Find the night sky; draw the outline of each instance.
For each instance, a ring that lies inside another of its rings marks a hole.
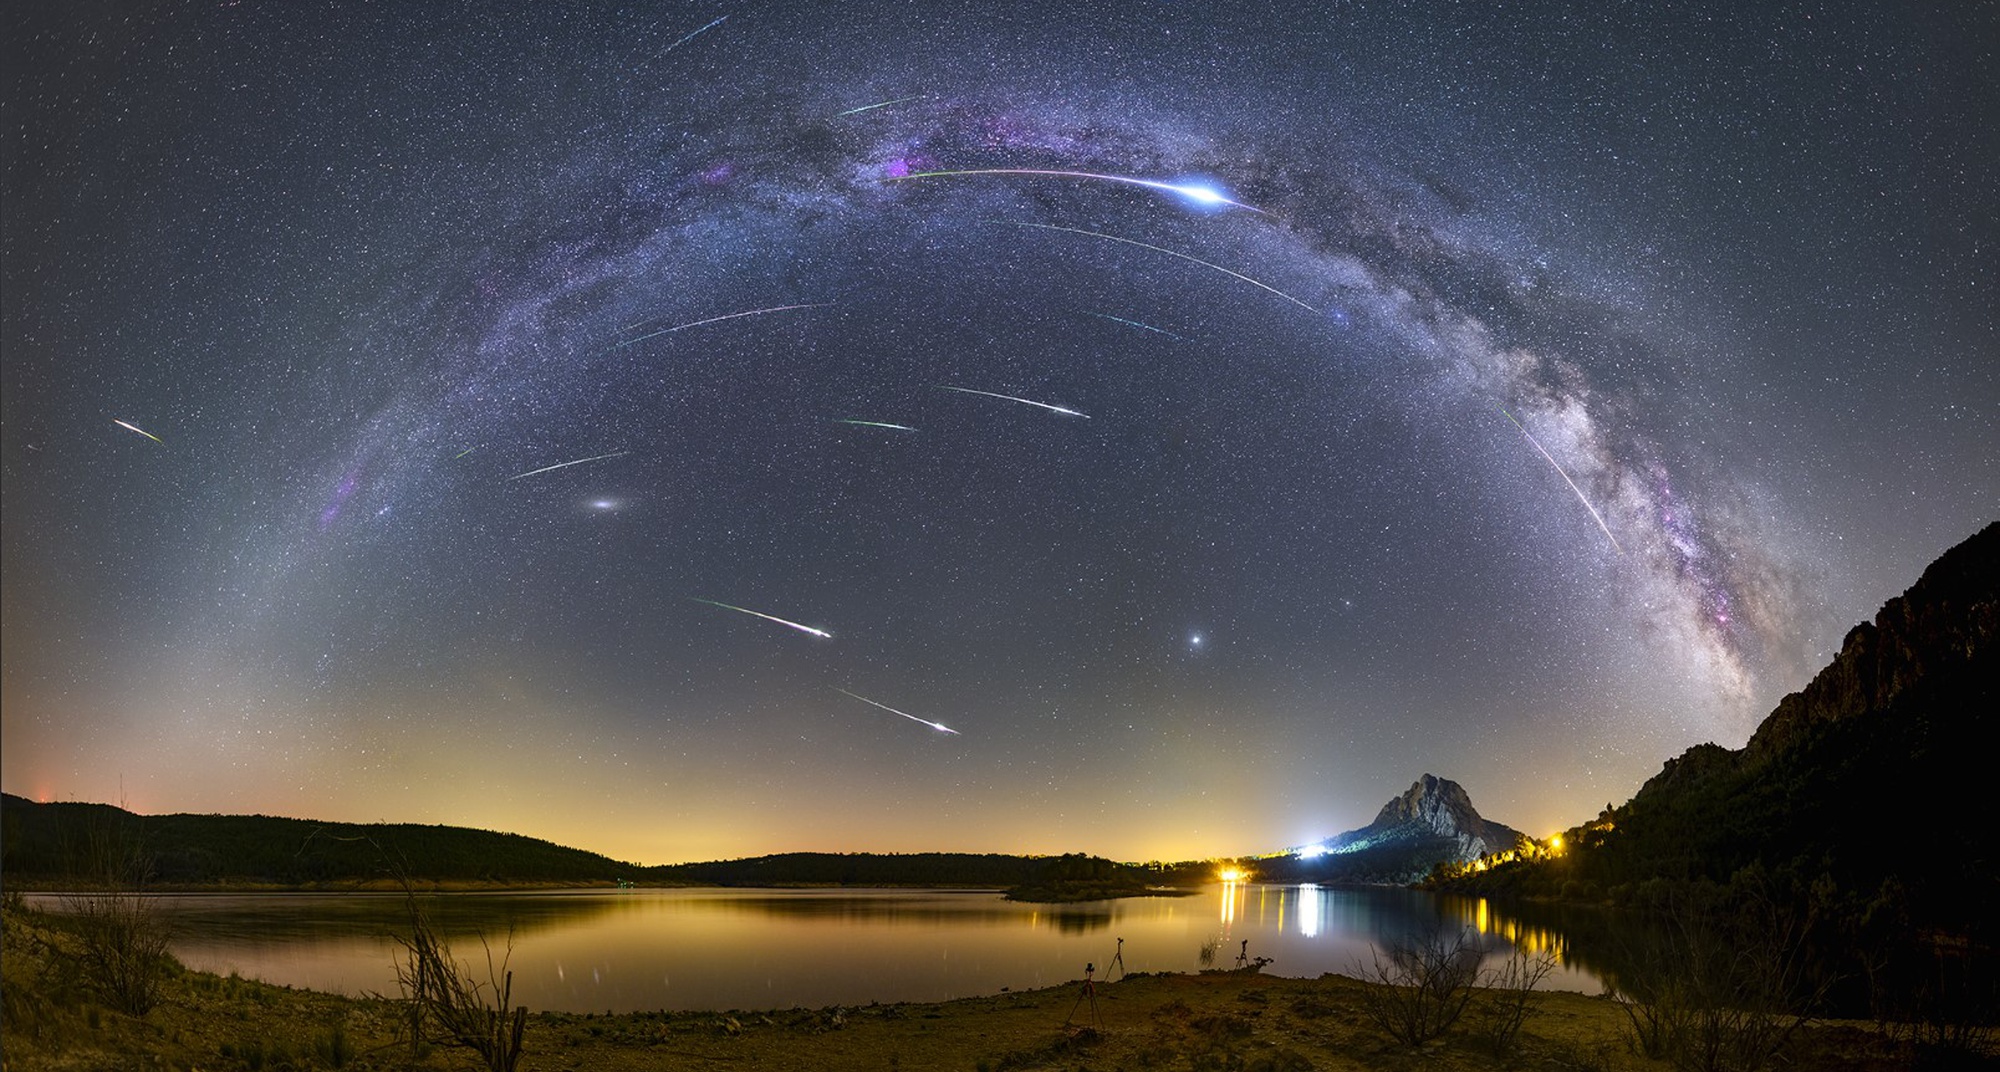
[[[180,811],[447,823],[521,832],[648,863],[800,850],[1087,852],[1134,860],[1267,851],[1359,826],[1425,771],[1463,783],[1484,815],[1538,834],[1590,818],[1698,741],[1735,745],[1936,555],[2000,514],[2000,16],[1994,4],[899,3],[601,6],[240,1],[220,4],[10,4],[4,17],[4,788],[16,794]]]

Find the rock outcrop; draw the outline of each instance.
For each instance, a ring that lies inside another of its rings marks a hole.
[[[1903,595],[1888,601],[1871,622],[1861,622],[1847,633],[1840,654],[1802,690],[1785,697],[1754,733],[1744,752],[1753,760],[1775,755],[1800,739],[1812,726],[1891,709],[1907,690],[1919,684],[1963,676],[1984,661],[1990,667],[1994,639],[2000,635],[2000,521],[1941,555]],[[1966,712],[1967,717],[1992,716],[1991,710]]]
[[[1802,689],[1785,697],[1760,725],[1742,750],[1729,750],[1713,744],[1698,745],[1666,763],[1661,772],[1642,786],[1634,800],[1656,799],[1685,792],[1713,778],[1738,775],[1776,762],[1834,727],[1912,707],[1937,716],[1972,720],[1992,718],[1996,637],[2000,639],[2000,521],[1940,555],[1905,594],[1887,601],[1871,622],[1865,620],[1848,631],[1839,654]]]
[[[1992,836],[1991,724],[2000,710],[2000,524],[1995,522],[1939,557],[1908,590],[1847,634],[1841,650],[1803,689],[1783,699],[1739,751],[1703,743],[1670,760],[1627,802],[1566,833],[1564,855],[1452,877],[1447,887],[1461,892],[1649,904],[1693,890],[1745,904],[1789,903],[1845,926],[1858,941],[1936,943],[1926,935],[1951,934],[1975,947],[2000,947],[1991,906],[2000,901],[2000,850]]]

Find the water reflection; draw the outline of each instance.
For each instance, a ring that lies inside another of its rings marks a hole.
[[[1317,937],[1320,931],[1323,908],[1319,887],[1312,883],[1305,883],[1298,888],[1299,909],[1298,914],[1298,927],[1300,935],[1307,938]]]
[[[1230,877],[1221,883],[1220,904],[1220,918],[1224,934],[1228,933],[1230,927],[1236,920],[1241,910],[1243,883]]]
[[[1085,906],[1065,906],[1036,913],[1032,921],[1037,926],[1054,926],[1061,934],[1082,934],[1109,928],[1113,920],[1113,911],[1109,902]]]
[[[1443,898],[1408,890],[1259,885],[1230,880],[1189,898],[1146,898],[1062,906],[1014,903],[993,892],[902,890],[610,890],[444,895],[422,899],[427,911],[463,957],[479,958],[482,940],[499,956],[511,954],[517,1000],[536,1008],[575,1011],[756,1008],[937,1000],[1081,980],[1085,965],[1118,963],[1125,972],[1186,972],[1269,957],[1268,972],[1309,978],[1327,972],[1354,974],[1373,948],[1444,925],[1477,929],[1492,949],[1567,950],[1562,933],[1551,923],[1528,923],[1475,899]],[[164,895],[178,923],[177,955],[196,968],[339,992],[394,992],[395,936],[406,923],[407,904],[399,894]],[[1550,985],[1595,993],[1599,983],[1579,965],[1561,970]]]
[[[1500,940],[1531,955],[1538,955],[1545,952],[1553,954],[1560,963],[1567,963],[1569,956],[1568,942],[1551,926],[1532,924],[1518,918],[1504,915],[1483,898],[1448,896],[1439,899],[1464,923],[1483,936]]]

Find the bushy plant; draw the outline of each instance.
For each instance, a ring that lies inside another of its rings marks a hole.
[[[314,1040],[314,1053],[320,1061],[332,1068],[342,1068],[353,1059],[355,1052],[346,1032],[345,1022],[336,1020]]]

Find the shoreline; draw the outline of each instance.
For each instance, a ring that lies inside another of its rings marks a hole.
[[[954,893],[999,893],[1011,901],[1034,904],[1081,904],[1149,897],[1184,897],[1198,894],[1197,888],[1165,886],[1110,892],[1011,887],[987,884],[905,884],[775,883],[743,884],[592,881],[515,883],[498,881],[414,880],[408,883],[387,879],[300,884],[237,882],[190,884],[158,883],[139,890],[108,891],[79,888],[65,883],[9,878],[3,892],[44,897],[85,896],[107,892],[142,895],[311,894],[358,893],[362,894],[523,893],[635,890],[903,890]]]
[[[1585,1068],[1609,1072],[1668,1069],[1672,1065],[1630,1052],[1625,1007],[1602,996],[1537,990],[1520,1033],[1502,1053],[1487,1032],[1504,991],[1480,991],[1457,1028],[1417,1048],[1389,1039],[1370,1012],[1388,988],[1336,974],[1306,980],[1239,969],[1133,975],[933,1002],[610,1014],[527,1011],[523,1068],[621,1071],[718,1063],[747,1068],[811,1068],[818,1072],[935,1069],[1019,1070],[1161,1068],[1467,1070],[1508,1066]],[[75,936],[39,913],[9,905],[4,917],[5,1049],[8,1072],[134,1066],[186,1069],[463,1069],[477,1063],[466,1053],[430,1043],[411,1051],[406,1004],[380,995],[344,996],[172,967],[156,1006],[142,1019],[109,1010],[77,983],[66,964]],[[1815,1023],[1798,1033],[1795,1065],[1847,1072],[1880,1072],[1908,1066],[1892,1039],[1868,1025]]]

